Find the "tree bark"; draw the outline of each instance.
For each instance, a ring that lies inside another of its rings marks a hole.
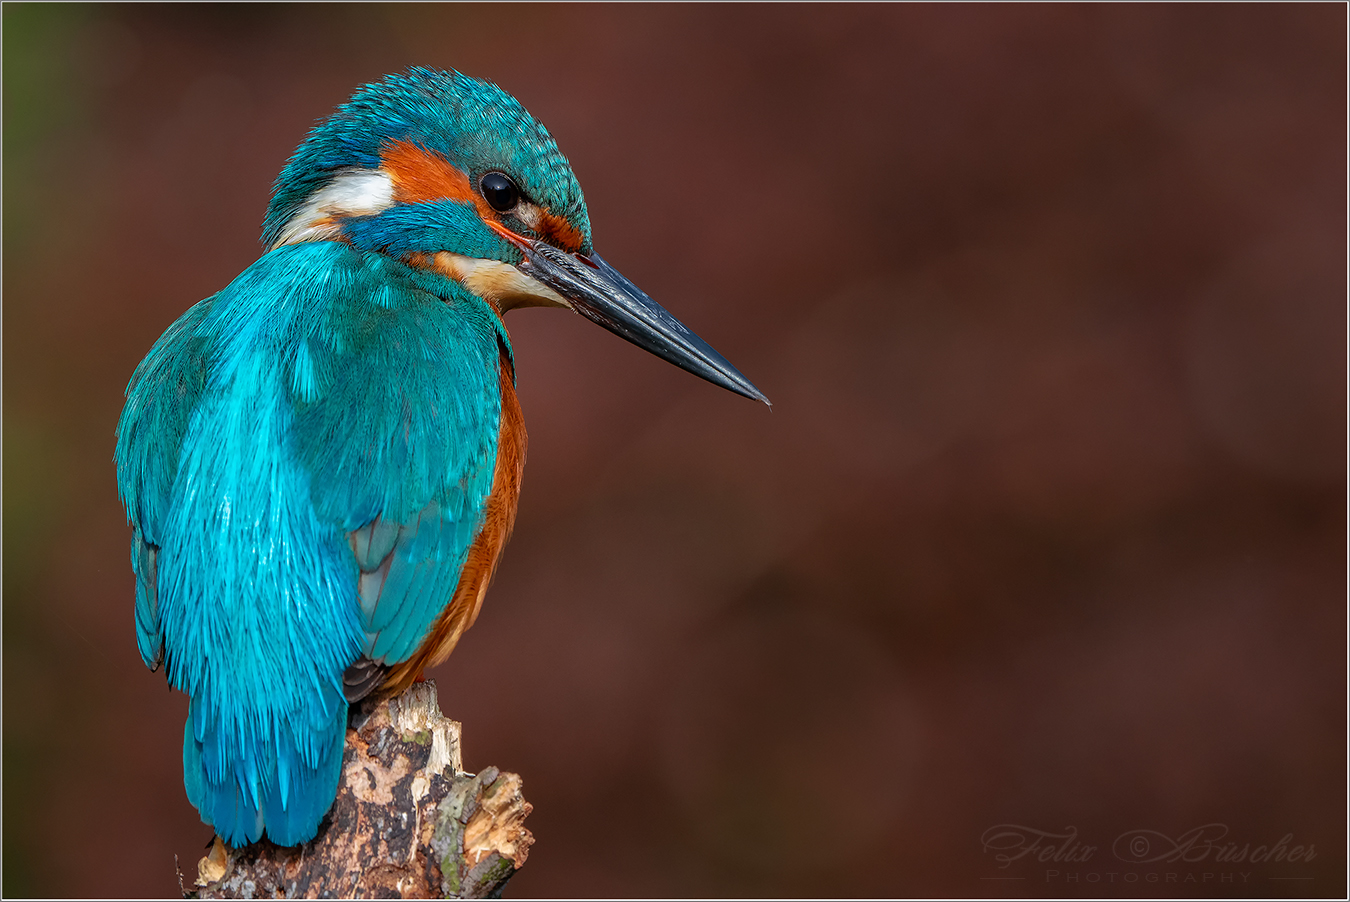
[[[219,837],[198,864],[198,878],[186,897],[221,899],[321,897],[390,898],[497,898],[511,876],[524,864],[533,838],[523,823],[533,807],[521,796],[521,778],[489,766],[477,775],[463,773],[460,746],[461,726],[441,714],[434,681],[416,683],[397,696],[364,700],[353,707],[346,739],[342,778],[335,801],[313,840],[298,847],[280,847],[266,840],[237,849],[228,848]]]

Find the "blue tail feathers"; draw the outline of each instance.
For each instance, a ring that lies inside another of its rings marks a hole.
[[[238,847],[259,840],[264,834],[277,845],[292,846],[311,840],[334,799],[341,776],[348,706],[339,694],[326,724],[306,724],[303,719],[272,718],[270,726],[258,723],[225,723],[207,712],[208,705],[192,698],[185,728],[183,755],[185,785],[188,797],[203,819],[231,846]]]

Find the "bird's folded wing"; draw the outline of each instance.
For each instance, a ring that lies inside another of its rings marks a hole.
[[[163,637],[159,614],[157,582],[157,558],[164,539],[164,523],[178,466],[181,444],[207,376],[206,340],[196,334],[197,326],[210,310],[215,296],[195,304],[166,330],[134,372],[126,390],[128,400],[119,421],[115,458],[121,499],[133,528],[132,562],[136,580],[135,624],[139,650],[148,668],[157,669],[163,657]]]
[[[483,301],[443,280],[419,274],[381,255],[360,253],[336,243],[283,247],[266,255],[223,292],[193,307],[163,335],[133,375],[119,429],[117,460],[120,492],[134,530],[132,557],[137,579],[137,638],[147,666],[156,666],[164,653],[159,592],[160,546],[184,540],[167,534],[170,515],[192,489],[176,482],[184,437],[207,393],[241,413],[226,420],[243,424],[260,402],[220,400],[241,393],[232,373],[241,361],[267,355],[288,409],[287,447],[257,448],[257,453],[294,459],[309,476],[308,500],[317,519],[351,547],[352,592],[365,635],[363,655],[382,666],[409,659],[450,600],[491,491],[501,412],[500,359],[507,340],[499,318]],[[303,556],[291,564],[328,573],[336,563],[303,562],[317,549],[294,548]],[[267,604],[260,599],[238,598],[229,605]]]
[[[482,525],[485,506],[492,489],[501,413],[500,348],[506,340],[498,317],[480,299],[443,283],[428,286],[388,272],[364,282],[355,279],[334,299],[321,326],[296,355],[292,383],[296,388],[295,436],[298,455],[314,478],[311,496],[319,517],[342,525],[358,569],[357,591],[366,639],[363,656],[375,665],[394,665],[412,656],[454,593],[469,549]],[[347,676],[349,698],[371,689],[376,668],[360,662]]]

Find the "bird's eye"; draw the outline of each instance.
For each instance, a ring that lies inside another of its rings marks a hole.
[[[520,200],[520,193],[519,189],[512,179],[498,172],[490,172],[481,178],[480,187],[483,195],[491,207],[499,212],[505,213],[514,208]]]

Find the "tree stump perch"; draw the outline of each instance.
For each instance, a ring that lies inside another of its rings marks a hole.
[[[441,714],[434,681],[417,682],[398,696],[367,699],[353,706],[345,742],[342,777],[334,805],[322,821],[316,838],[298,847],[280,847],[266,840],[233,850],[217,837],[208,854],[199,861],[196,885],[183,895],[206,899],[309,898],[498,898],[508,880],[525,862],[533,838],[523,823],[533,807],[521,797],[521,777],[490,766],[475,776],[462,772],[461,726]]]

